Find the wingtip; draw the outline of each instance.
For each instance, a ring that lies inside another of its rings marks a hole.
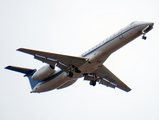
[[[6,69],[7,69],[8,66],[7,66],[5,67],[3,68]]]
[[[20,51],[24,49],[25,48],[18,48],[17,51]]]
[[[4,68],[5,69],[9,69],[13,66],[9,65]]]
[[[125,92],[129,92],[133,89],[130,89]]]

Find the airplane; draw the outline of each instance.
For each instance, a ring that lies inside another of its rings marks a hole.
[[[128,43],[141,35],[142,35],[142,39],[146,40],[147,37],[145,36],[149,31],[153,29],[154,22],[143,22],[135,21],[123,28],[94,47],[90,49],[78,57],[74,56],[58,54],[54,53],[47,52],[22,48],[17,49],[17,51],[23,52],[34,56],[34,58],[43,62],[47,64],[38,70],[13,66],[8,66],[4,68],[25,74],[24,76],[28,77],[32,89],[31,93],[39,93],[49,91],[55,89],[61,89],[69,86],[76,82],[78,78],[84,77],[84,80],[90,81],[90,85],[95,86],[97,82],[108,87],[114,88],[118,88],[126,92],[128,92],[132,90],[123,82],[116,76],[105,66],[103,64],[111,54]]]

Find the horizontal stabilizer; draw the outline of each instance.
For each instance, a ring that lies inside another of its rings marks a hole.
[[[17,72],[24,73],[26,77],[28,77],[32,90],[33,90],[35,86],[39,83],[41,82],[38,80],[34,80],[36,81],[32,80],[31,76],[32,78],[32,76],[36,71],[36,69],[31,69],[19,67],[13,66],[8,66],[4,68],[7,69],[12,70]]]
[[[14,71],[26,74],[27,75],[32,73],[36,70],[35,69],[31,69],[19,67],[13,66],[8,66],[4,68],[6,69],[13,70]]]

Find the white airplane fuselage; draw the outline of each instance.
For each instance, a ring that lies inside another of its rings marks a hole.
[[[81,72],[82,73],[76,73],[75,71],[71,71],[73,72],[73,77],[71,78],[67,76],[67,73],[60,69],[55,72],[54,75],[50,76],[47,80],[43,81],[35,86],[35,88],[30,92],[43,92],[48,91],[54,89],[58,89],[66,87],[74,83],[78,78],[83,77],[83,74],[88,73],[92,73],[102,65],[105,61],[112,53],[139,36],[143,34],[143,35],[149,31],[153,25],[153,23],[147,22],[134,22],[129,25],[121,29],[117,32],[100,43],[91,49],[81,55],[81,57],[87,58],[90,60],[83,65],[78,68]],[[68,81],[72,81],[73,82],[68,82]],[[149,29],[148,27],[149,25]]]

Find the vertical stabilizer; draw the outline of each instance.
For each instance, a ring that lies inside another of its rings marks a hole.
[[[4,68],[7,69],[11,70],[25,74],[24,77],[28,77],[30,84],[30,85],[32,89],[32,91],[34,87],[39,83],[41,82],[38,80],[33,80],[31,79],[32,75],[36,72],[36,69],[31,69],[19,67],[13,66],[8,66]]]

